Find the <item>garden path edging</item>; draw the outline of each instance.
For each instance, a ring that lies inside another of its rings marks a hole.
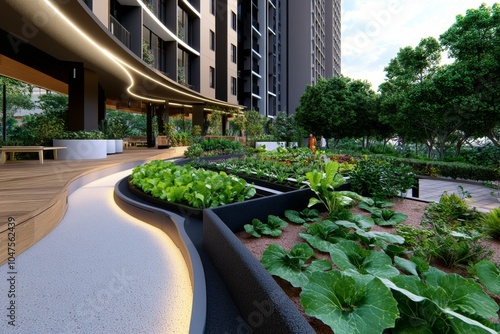
[[[114,196],[116,204],[125,212],[149,224],[158,228],[170,237],[180,250],[184,258],[189,271],[193,288],[193,299],[189,333],[194,334],[205,333],[206,311],[207,306],[206,297],[206,290],[204,270],[200,257],[195,247],[188,236],[184,227],[185,219],[177,214],[167,211],[157,207],[136,201],[127,195],[128,186],[127,177],[118,182],[115,186]]]

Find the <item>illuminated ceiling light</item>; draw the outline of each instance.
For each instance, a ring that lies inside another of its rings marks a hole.
[[[175,88],[157,80],[145,74],[113,54],[105,48],[101,46],[76,25],[68,18],[56,7],[51,2],[51,0],[44,0],[45,3],[73,29],[77,32],[91,44],[119,66],[126,74],[130,80],[130,85],[127,89],[127,92],[131,95],[140,99],[155,102],[164,103],[167,101],[163,99],[156,99],[133,93],[132,88],[135,83],[132,76],[125,68],[127,68],[167,89],[188,97],[210,103],[214,103],[214,101],[203,97],[194,95]],[[219,104],[228,107],[235,108],[233,104],[217,102]],[[143,4],[139,0],[138,2],[143,6]],[[235,107],[241,109],[242,107]]]

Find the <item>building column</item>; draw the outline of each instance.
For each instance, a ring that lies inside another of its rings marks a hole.
[[[204,113],[204,106],[202,105],[193,105],[192,112],[192,124],[193,126],[198,125],[201,127],[203,133],[204,127],[205,118]]]
[[[154,112],[152,103],[148,103],[146,108],[147,110],[147,146],[148,148],[156,146],[155,145],[155,140],[153,132],[153,125],[152,127],[153,121],[153,114]]]
[[[82,63],[75,63],[70,66],[69,71],[68,99],[69,103],[68,122],[67,126],[69,131],[79,131],[81,130],[90,131],[99,129],[99,110],[103,108],[100,104],[100,101],[104,95],[103,91],[100,95],[98,78],[96,73],[84,68]]]

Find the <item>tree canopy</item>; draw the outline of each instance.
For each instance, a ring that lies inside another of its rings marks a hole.
[[[322,135],[327,138],[339,139],[361,135],[366,132],[366,122],[370,123],[370,119],[374,122],[378,121],[375,116],[376,95],[367,81],[356,80],[343,76],[326,79],[320,79],[315,86],[309,84],[300,99],[300,103],[296,113],[296,120],[308,133],[312,133],[317,137]]]

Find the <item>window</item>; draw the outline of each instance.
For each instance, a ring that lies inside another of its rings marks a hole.
[[[237,17],[235,13],[233,12],[231,12],[231,25],[233,30],[236,31],[237,29]]]
[[[237,62],[236,58],[237,60],[237,53],[236,46],[232,44],[231,45],[231,60],[234,64],[235,63]]]
[[[232,95],[236,96],[237,94],[237,82],[235,77],[231,77],[231,91]]]
[[[213,15],[215,15],[215,0],[211,0],[210,7],[210,13]]]
[[[210,49],[214,51],[215,49],[215,34],[211,29],[210,32],[210,37],[209,41],[210,45]]]
[[[209,84],[210,88],[214,88],[215,86],[215,68],[211,67],[209,69]]]

